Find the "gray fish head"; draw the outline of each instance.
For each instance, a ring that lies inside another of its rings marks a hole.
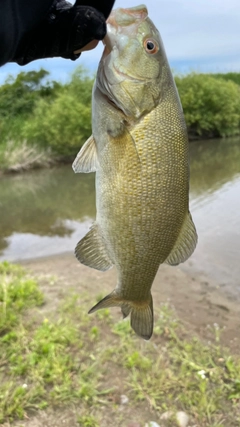
[[[148,12],[144,4],[136,7],[125,9],[120,8],[113,11],[107,22],[107,34],[104,40],[105,48],[99,65],[96,83],[101,92],[118,108],[122,110],[124,114],[132,120],[137,119],[153,109],[159,102],[161,95],[168,83],[168,78],[170,71],[163,45],[160,35],[153,23],[148,17]]]

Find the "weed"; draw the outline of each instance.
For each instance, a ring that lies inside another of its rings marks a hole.
[[[30,409],[40,410],[61,405],[76,404],[80,413],[78,420],[79,425],[83,427],[100,427],[103,412],[112,414],[116,426],[124,421],[124,413],[115,408],[119,403],[118,388],[129,397],[132,409],[136,411],[146,407],[157,414],[168,411],[174,414],[178,411],[187,411],[192,423],[204,427],[223,426],[234,427],[240,424],[239,404],[240,400],[240,358],[235,357],[221,347],[220,331],[213,326],[213,343],[207,345],[196,338],[188,335],[169,306],[163,305],[157,316],[153,339],[149,342],[142,341],[132,332],[128,319],[116,323],[108,310],[100,311],[98,316],[88,316],[89,299],[87,295],[70,295],[56,312],[46,314],[46,307],[42,312],[43,296],[35,279],[31,278],[22,268],[6,263],[0,263],[0,331],[0,422],[10,421],[14,418],[22,419]],[[173,415],[171,427],[178,425]],[[107,333],[104,327],[107,322]]]
[[[6,262],[0,263],[0,335],[12,330],[10,329],[19,322],[19,314],[25,309],[36,306],[39,306],[43,304],[43,294],[39,291],[36,280],[27,276],[24,270],[19,266],[11,265]],[[14,330],[12,333],[3,339],[14,339]]]
[[[95,417],[90,415],[85,415],[87,416],[80,416],[77,421],[81,427],[99,427],[99,424]]]
[[[52,154],[50,149],[43,148],[36,145],[30,145],[25,141],[17,143],[10,140],[1,148],[0,155],[0,159],[1,169],[4,171],[20,172],[18,171],[28,170],[32,168],[41,167],[46,167],[54,163]]]

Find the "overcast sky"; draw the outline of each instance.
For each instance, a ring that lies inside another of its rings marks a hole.
[[[171,67],[176,72],[187,72],[191,71],[214,72],[240,71],[240,0],[144,0],[148,9],[150,17],[160,31]],[[101,43],[98,48],[88,53],[84,53],[77,61],[73,62],[69,60],[55,59],[36,61],[20,68],[17,64],[8,64],[0,68],[0,85],[9,73],[15,75],[21,71],[37,69],[42,67],[50,71],[52,79],[66,81],[70,73],[76,66],[81,64],[92,71],[96,70],[102,51]],[[141,4],[141,0],[116,0],[115,7],[130,7]]]

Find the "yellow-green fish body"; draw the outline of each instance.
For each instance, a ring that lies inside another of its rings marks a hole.
[[[99,68],[93,92],[93,105],[92,122],[93,134],[82,148],[73,165],[75,172],[85,172],[96,171],[96,197],[97,213],[96,222],[90,231],[77,245],[76,256],[84,264],[103,271],[115,264],[118,274],[118,282],[114,291],[95,306],[91,312],[103,307],[120,306],[124,317],[131,313],[131,324],[136,333],[146,339],[151,338],[153,327],[153,313],[151,287],[160,264],[165,262],[174,265],[185,261],[192,253],[196,246],[197,238],[196,231],[189,212],[189,174],[187,133],[181,105],[159,33],[147,16],[147,10],[144,5],[129,9],[116,9],[109,18],[105,50]]]

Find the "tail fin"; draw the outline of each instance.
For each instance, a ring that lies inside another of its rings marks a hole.
[[[154,320],[153,313],[153,305],[152,296],[150,293],[150,299],[145,303],[137,304],[139,305],[135,304],[134,305],[131,311],[131,326],[135,332],[136,334],[140,336],[146,340],[148,340],[151,338],[153,331]]]
[[[89,312],[90,314],[100,309],[112,307],[117,306],[121,307],[122,313],[124,318],[130,314],[131,318],[131,326],[135,333],[144,339],[148,341],[151,337],[153,332],[153,325],[154,321],[153,314],[153,306],[152,295],[150,294],[149,300],[142,302],[136,302],[128,301],[121,299],[114,290],[113,292],[104,298],[93,307]]]

